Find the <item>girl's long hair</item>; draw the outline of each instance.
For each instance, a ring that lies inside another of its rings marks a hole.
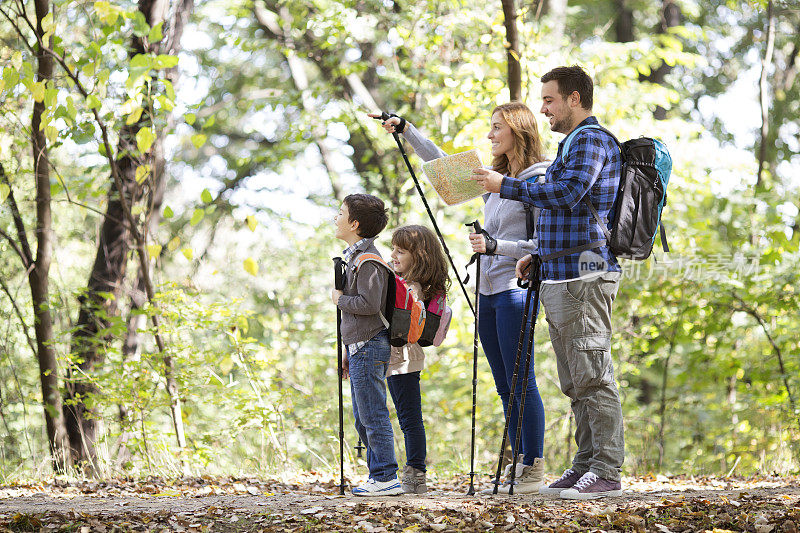
[[[516,101],[494,107],[491,116],[500,111],[503,118],[509,126],[514,136],[514,146],[510,157],[507,153],[494,157],[492,163],[493,170],[507,176],[516,177],[522,171],[532,165],[544,160],[542,153],[542,145],[535,118],[531,110],[523,103]]]
[[[403,272],[403,278],[411,282],[418,283],[422,289],[422,299],[426,301],[440,294],[445,294],[449,288],[451,282],[448,272],[448,265],[441,244],[433,232],[425,226],[417,225],[409,225],[395,229],[392,235],[392,244],[409,252],[412,258],[412,265],[408,272]]]

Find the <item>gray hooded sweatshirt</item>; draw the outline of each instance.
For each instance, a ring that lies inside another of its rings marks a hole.
[[[498,240],[495,255],[482,255],[480,293],[484,295],[491,295],[517,288],[515,270],[516,261],[525,255],[536,252],[536,231],[532,240],[527,240],[527,234],[525,210],[522,202],[500,198],[499,193],[487,193],[482,196],[485,202],[483,227],[489,235]],[[407,123],[403,134],[420,158],[427,161],[447,156],[441,149],[419,132],[411,123]],[[524,180],[536,176],[543,180],[545,172],[551,162],[545,161],[533,165],[522,171],[517,178]],[[533,220],[538,221],[539,208],[533,208]]]

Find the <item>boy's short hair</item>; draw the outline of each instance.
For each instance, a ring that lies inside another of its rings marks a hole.
[[[543,84],[553,80],[557,81],[559,94],[565,99],[576,90],[579,93],[582,107],[587,110],[591,110],[593,105],[593,82],[590,76],[578,65],[571,66],[561,66],[553,69],[545,74],[540,80]]]
[[[358,235],[364,238],[372,238],[381,232],[387,226],[388,218],[384,204],[381,199],[369,194],[358,193],[349,195],[344,198],[343,203],[347,206],[350,218],[349,222],[359,221]]]

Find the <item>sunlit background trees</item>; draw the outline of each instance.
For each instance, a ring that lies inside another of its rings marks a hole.
[[[800,170],[798,61],[800,8],[792,1],[637,0],[497,2],[290,1],[122,1],[6,0],[0,11],[0,481],[67,471],[101,475],[224,472],[282,473],[289,468],[334,473],[337,457],[335,312],[329,300],[333,258],[343,247],[333,237],[331,219],[343,195],[362,190],[381,196],[390,207],[390,226],[429,222],[393,141],[366,113],[385,109],[404,115],[449,152],[477,147],[488,163],[487,123],[492,107],[517,95],[538,111],[539,77],[557,64],[582,64],[595,78],[595,115],[621,138],[653,135],[664,139],[675,161],[664,217],[672,251],[642,263],[628,263],[615,310],[614,354],[626,418],[627,473],[743,474],[798,471],[800,371],[798,269]],[[456,316],[446,343],[429,351],[422,382],[431,471],[441,474],[468,470],[473,319],[456,284],[450,298]],[[544,319],[539,317],[536,370],[547,412],[546,462],[555,471],[571,457],[569,406],[559,389]],[[478,466],[487,473],[499,446],[502,414],[485,361],[480,360]],[[467,263],[466,223],[481,215],[480,200],[447,208],[429,186],[425,191],[458,266]],[[541,120],[540,130],[552,157],[559,139]],[[355,434],[347,417],[348,463],[355,463]],[[388,251],[388,230],[378,243]]]

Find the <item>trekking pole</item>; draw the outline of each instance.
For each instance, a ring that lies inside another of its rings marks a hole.
[[[473,315],[476,315],[477,309],[473,306],[469,296],[464,282],[459,275],[444,238],[439,228],[411,164],[397,132],[393,132],[392,134],[399,148],[403,158],[411,175],[418,193],[426,209],[428,215],[443,247],[444,252],[447,257]],[[392,117],[387,112],[383,111],[380,117],[374,117],[378,120],[385,121]]]
[[[538,271],[538,256],[534,255],[528,273],[529,278],[526,283],[527,291],[526,298],[523,310],[522,321],[510,391],[509,400],[503,433],[494,483],[493,494],[497,494],[499,488],[503,457],[508,438],[509,423],[515,399],[516,386],[518,379],[521,355],[524,348],[526,327],[529,321],[531,300],[534,285],[531,280],[534,268]],[[518,448],[513,448],[513,452],[512,467],[511,471],[512,481],[515,474],[517,456],[516,452]],[[515,434],[515,444],[517,440],[516,437],[520,432],[520,426],[518,423]],[[508,492],[511,494],[513,489],[512,483]]]
[[[529,268],[528,291],[533,291],[533,303],[532,312],[533,314],[528,335],[525,359],[523,365],[523,376],[521,397],[519,403],[517,422],[515,436],[514,451],[519,449],[522,430],[521,430],[526,399],[530,365],[532,356],[535,326],[538,313],[540,281],[539,268],[539,256],[534,254]],[[509,495],[513,495],[514,482],[518,457],[518,453],[514,453],[510,478]]]
[[[479,298],[481,258],[482,253],[476,252],[473,256],[473,260],[476,260],[475,302],[474,336],[473,341],[473,366],[472,389],[471,439],[470,476],[470,483],[467,495],[474,495],[474,477],[475,473],[474,468],[475,447],[476,417],[477,379],[478,350],[479,304]],[[476,219],[473,223],[464,224],[473,228],[475,233],[481,234],[482,230],[479,223]]]
[[[343,366],[342,345],[341,322],[341,309],[337,308],[337,364],[338,386],[338,404],[339,426],[339,444],[340,466],[340,494],[344,496],[345,492],[344,463],[344,434],[343,411]],[[337,290],[343,290],[345,283],[345,273],[346,265],[340,256],[333,258],[334,264],[334,285]]]

